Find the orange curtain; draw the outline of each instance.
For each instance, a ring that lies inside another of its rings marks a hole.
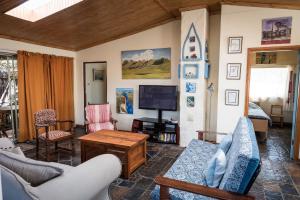
[[[53,56],[27,52],[23,51],[18,51],[18,72],[19,82],[18,86],[19,94],[19,116],[20,126],[18,140],[21,142],[34,139],[35,137],[34,119],[33,114],[41,109],[52,108],[56,110],[57,118],[63,120],[74,120],[73,85],[73,58]]]

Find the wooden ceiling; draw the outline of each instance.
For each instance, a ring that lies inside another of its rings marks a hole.
[[[165,0],[85,0],[82,2],[55,14],[33,23],[12,17],[4,14],[4,13],[27,0],[0,0],[0,37],[58,48],[76,51],[90,47],[139,32],[176,19],[180,18],[180,11],[193,9],[207,6],[211,12],[216,12],[220,10],[220,3],[242,5],[270,7],[300,9],[300,4],[299,0],[238,0]]]

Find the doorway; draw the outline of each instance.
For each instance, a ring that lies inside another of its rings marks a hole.
[[[105,62],[84,62],[83,66],[84,68],[84,108],[88,105],[97,104],[103,104],[107,103],[107,63]]]
[[[280,47],[274,47],[252,48],[248,49],[247,73],[246,80],[245,116],[249,117],[253,123],[256,132],[258,141],[261,138],[265,139],[267,146],[274,141],[268,142],[268,137],[272,140],[279,138],[281,142],[288,138],[288,143],[286,146],[290,154],[290,158],[298,160],[299,154],[300,128],[296,122],[300,117],[298,106],[299,97],[298,93],[299,87],[299,81],[295,78],[299,76],[299,54],[300,46],[284,46]]]
[[[19,126],[18,105],[18,74],[17,61],[17,57],[16,53],[12,52],[0,52],[0,137],[8,137],[15,142],[18,135]]]

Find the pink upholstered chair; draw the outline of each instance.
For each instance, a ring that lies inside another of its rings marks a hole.
[[[116,124],[117,122],[117,120],[113,119],[111,114],[110,105],[111,104],[103,104],[99,105],[90,105],[86,106],[85,110],[86,112],[86,123],[85,121],[86,128],[86,132],[88,133],[92,133],[101,130],[117,130]]]

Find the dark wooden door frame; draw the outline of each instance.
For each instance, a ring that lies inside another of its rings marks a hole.
[[[249,101],[250,83],[251,68],[252,62],[252,56],[254,52],[263,51],[279,51],[283,50],[296,51],[300,51],[300,45],[292,45],[288,46],[282,46],[264,47],[248,48],[247,57],[247,64],[246,77],[245,96],[244,115],[244,116],[248,116],[248,108]],[[294,158],[295,160],[299,160],[299,156],[300,136],[300,124],[298,128],[297,123],[296,125],[296,129],[294,141]],[[300,116],[300,106],[298,103],[298,110],[292,112],[298,112],[297,117],[299,120]],[[300,100],[300,96],[299,94],[298,101],[299,102]]]
[[[83,79],[84,95],[84,119],[86,115],[85,110],[85,108],[87,104],[86,99],[86,64],[92,64],[101,63],[105,63],[106,65],[106,81],[107,79],[107,62],[105,61],[94,61],[90,62],[83,62]],[[106,86],[107,88],[107,85]]]

